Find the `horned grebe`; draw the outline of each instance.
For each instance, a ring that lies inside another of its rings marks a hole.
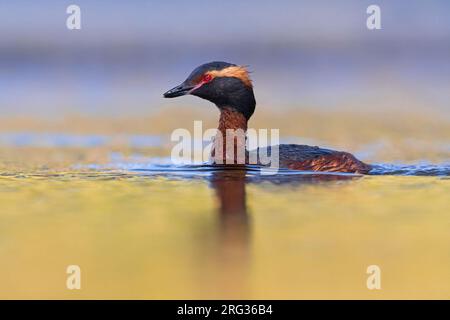
[[[183,83],[164,93],[164,98],[172,98],[189,94],[205,99],[215,104],[220,109],[219,133],[224,135],[227,129],[240,129],[246,132],[248,121],[254,112],[256,104],[252,83],[246,68],[230,63],[216,61],[204,64],[196,68]],[[328,172],[367,173],[371,170],[371,166],[357,159],[350,153],[325,149],[314,146],[287,144],[280,144],[279,149],[279,168],[287,168],[295,170],[328,171]]]

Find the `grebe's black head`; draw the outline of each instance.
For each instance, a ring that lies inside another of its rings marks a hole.
[[[230,108],[242,113],[248,120],[253,113],[256,105],[251,81],[248,72],[245,67],[229,63],[216,61],[201,65],[195,69],[183,83],[164,93],[164,98],[171,98],[189,94],[194,95],[212,102],[217,105],[219,109]]]

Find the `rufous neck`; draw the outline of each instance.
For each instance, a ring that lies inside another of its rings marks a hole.
[[[220,130],[223,134],[225,133],[227,129],[234,129],[232,130],[242,129],[245,133],[247,130],[247,120],[243,114],[230,108],[222,108],[221,110],[218,130]]]
[[[247,119],[243,114],[230,108],[221,108],[218,131],[215,138],[212,154],[215,163],[224,164],[244,164],[246,155],[246,139],[245,134],[247,130]]]

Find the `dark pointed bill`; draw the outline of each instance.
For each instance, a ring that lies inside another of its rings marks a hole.
[[[164,97],[167,98],[172,98],[182,96],[188,94],[194,87],[195,86],[184,84],[186,83],[182,83],[182,84],[171,89],[163,94]]]

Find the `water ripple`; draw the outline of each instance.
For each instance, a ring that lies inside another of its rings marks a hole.
[[[394,175],[417,176],[450,176],[450,164],[432,164],[424,163],[413,165],[391,164],[381,163],[383,164],[374,164],[372,169],[369,174],[372,175]]]

